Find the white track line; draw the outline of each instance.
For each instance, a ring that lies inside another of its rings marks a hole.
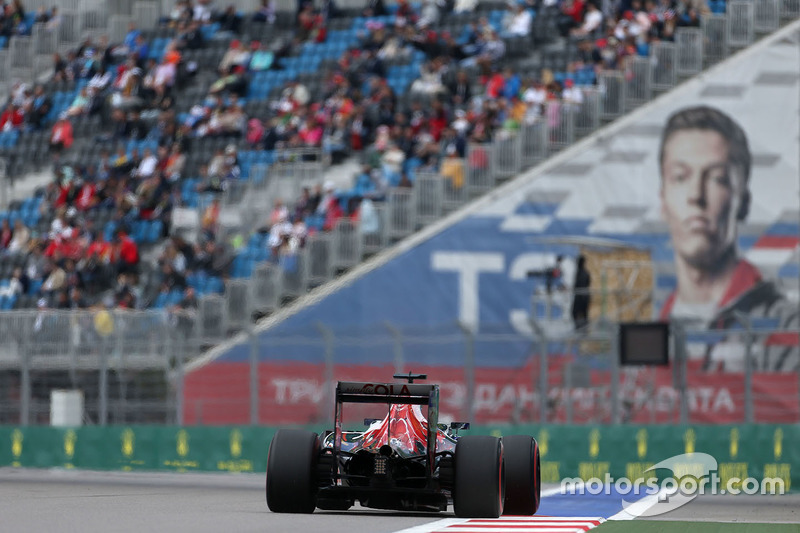
[[[514,517],[510,516],[495,520],[485,520],[448,518],[401,530],[395,533],[430,533],[444,530],[448,533],[478,533],[481,528],[473,526],[491,526],[490,530],[505,533],[568,533],[585,531],[590,528],[582,528],[575,522],[586,521],[593,521],[602,522],[603,518],[593,517]],[[542,498],[563,494],[561,486],[541,491]],[[574,528],[565,527],[570,523],[576,523]],[[469,521],[473,527],[464,527]],[[500,520],[507,527],[496,527],[501,525]],[[547,529],[548,526],[556,526]],[[577,490],[580,485],[576,485]]]

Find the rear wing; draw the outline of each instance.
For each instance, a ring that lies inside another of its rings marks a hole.
[[[429,477],[433,475],[438,422],[439,390],[439,385],[406,383],[376,383],[354,382],[338,382],[336,389],[336,403],[334,417],[334,449],[337,453],[341,449],[342,429],[342,404],[347,403],[375,403],[417,405],[427,405],[427,433],[426,437],[427,445],[427,473]]]
[[[438,386],[425,384],[381,383],[339,382],[336,391],[336,397],[337,403],[377,403],[423,405],[429,405],[434,395],[438,400]]]

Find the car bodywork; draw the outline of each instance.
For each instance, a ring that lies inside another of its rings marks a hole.
[[[318,489],[317,506],[323,509],[347,509],[358,500],[363,506],[386,509],[437,511],[446,510],[452,489],[453,469],[453,458],[458,438],[458,430],[468,428],[468,424],[460,423],[439,426],[438,421],[439,389],[437,385],[406,383],[379,383],[339,382],[337,387],[334,430],[324,436],[318,465],[320,485]],[[344,405],[350,403],[385,403],[389,405],[388,414],[382,419],[364,421],[370,425],[365,431],[344,431],[342,425]]]

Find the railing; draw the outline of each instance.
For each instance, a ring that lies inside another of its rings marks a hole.
[[[0,424],[49,424],[50,389],[78,389],[84,393],[87,424],[163,422],[183,424],[224,424],[322,422],[330,416],[327,394],[332,381],[343,379],[382,379],[396,371],[424,371],[442,387],[441,417],[479,422],[554,423],[797,423],[800,419],[800,389],[797,371],[777,368],[764,349],[775,336],[798,336],[798,330],[781,330],[745,322],[735,329],[715,330],[676,323],[671,325],[670,367],[624,367],[619,364],[619,331],[616,322],[595,323],[590,330],[578,330],[532,319],[528,326],[482,326],[479,331],[454,324],[417,328],[381,323],[356,333],[321,324],[309,324],[306,331],[267,336],[251,335],[236,347],[240,363],[187,373],[185,364],[210,336],[220,335],[224,318],[200,306],[197,315],[150,312],[15,312],[0,314],[0,329],[5,340],[0,355]],[[277,289],[271,282],[268,265],[256,272],[257,298],[275,306]],[[355,362],[369,364],[369,378]],[[251,290],[242,283],[239,294]]]

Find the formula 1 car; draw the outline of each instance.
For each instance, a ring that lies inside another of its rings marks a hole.
[[[270,511],[284,513],[311,513],[317,508],[327,510],[347,510],[358,501],[362,506],[381,509],[419,511],[445,511],[452,502],[456,516],[468,518],[496,518],[502,514],[533,515],[538,509],[540,498],[540,463],[538,445],[533,437],[525,435],[498,437],[476,435],[460,436],[458,431],[469,429],[469,423],[438,424],[439,385],[415,384],[414,380],[426,379],[426,375],[395,375],[394,379],[405,379],[408,383],[373,383],[339,382],[336,389],[335,426],[321,437],[312,431],[282,428],[275,435],[269,447],[266,478],[266,499]],[[364,431],[346,431],[342,430],[343,406],[347,403],[389,403],[389,413],[382,419],[367,419],[368,429]],[[422,411],[422,406],[427,406],[427,418]]]

